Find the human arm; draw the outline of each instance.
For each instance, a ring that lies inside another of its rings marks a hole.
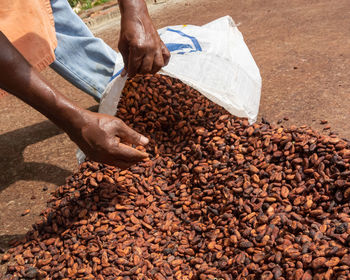
[[[121,29],[118,47],[123,57],[126,73],[127,71],[129,77],[133,77],[138,73],[144,74],[149,73],[157,73],[163,66],[167,65],[170,58],[170,54],[167,48],[160,38],[156,30],[148,13],[147,6],[144,0],[119,0],[119,5],[121,13]]]
[[[133,130],[126,125],[120,119],[106,115],[91,112],[74,105],[57,90],[47,83],[41,76],[25,59],[16,49],[0,30],[0,87],[10,93],[16,96],[20,99],[40,112],[68,134],[71,140],[75,142],[90,159],[124,168],[126,168],[148,156],[148,155],[119,142],[122,141],[138,145],[144,145],[148,143],[148,139]]]

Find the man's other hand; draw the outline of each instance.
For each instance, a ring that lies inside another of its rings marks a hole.
[[[108,115],[96,113],[85,110],[83,110],[81,114],[82,118],[77,127],[67,133],[70,137],[91,160],[116,166],[125,169],[138,162],[148,157],[147,153],[142,152],[122,143],[122,142],[142,146],[148,144],[149,140],[144,136],[138,133],[129,127],[120,119]]]

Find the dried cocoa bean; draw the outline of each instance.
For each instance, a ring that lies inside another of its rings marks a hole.
[[[350,274],[349,234],[350,212],[350,148],[348,143],[341,139],[320,134],[305,126],[277,127],[266,122],[249,125],[247,120],[231,116],[223,109],[178,80],[160,75],[136,76],[126,84],[119,106],[117,116],[151,140],[146,148],[151,158],[124,170],[90,161],[84,162],[77,173],[68,178],[66,184],[57,188],[43,213],[43,220],[35,224],[24,240],[12,243],[12,247],[2,258],[2,262],[8,262],[7,279],[97,279],[101,280],[162,279],[225,279],[347,279]]]

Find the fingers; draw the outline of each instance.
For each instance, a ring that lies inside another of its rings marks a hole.
[[[117,140],[114,145],[111,145],[109,152],[111,156],[106,159],[110,162],[116,165],[125,167],[129,165],[130,166],[148,157],[148,154],[135,149],[122,143],[117,144]]]
[[[148,157],[148,154],[146,153],[133,148],[122,143],[121,142],[118,146],[118,151],[116,151],[118,158],[118,160],[134,163],[138,162]]]
[[[128,73],[128,77],[133,77],[137,74],[147,74],[149,73],[154,74],[159,71],[162,67],[167,65],[169,61],[170,57],[170,53],[164,43],[161,40],[157,48],[145,48],[131,47],[129,54],[127,66],[125,69]]]
[[[149,140],[144,136],[127,126],[122,120],[108,115],[90,112],[86,110],[82,110],[83,118],[84,122],[81,123],[78,132],[72,131],[68,131],[70,137],[90,159],[103,163],[110,164],[123,168],[127,168],[132,165],[148,157],[148,154],[121,143],[119,142],[123,141],[140,146],[148,144]]]
[[[90,157],[94,160],[104,163],[112,165],[125,169],[138,162],[139,162],[148,157],[148,154],[135,149],[119,142],[117,138],[115,138],[114,143],[109,143],[107,150],[106,149],[107,154],[103,156],[100,154],[96,157]]]
[[[115,135],[120,138],[123,142],[126,142],[132,144],[145,146],[149,143],[149,139],[141,134],[137,132],[128,126],[122,121],[120,119],[116,119],[115,122]]]
[[[115,133],[117,137],[112,140],[111,147],[113,147],[111,153],[116,160],[115,164],[120,167],[127,168],[126,165],[131,165],[140,161],[143,159],[148,157],[148,154],[137,150],[120,142],[117,136],[122,140],[120,141],[126,142],[131,144],[140,145],[144,146],[144,145],[148,144],[149,140],[144,136],[134,130],[126,125],[123,121],[117,119],[116,123],[116,129]]]
[[[154,57],[153,53],[149,54],[148,54],[144,57],[139,71],[140,71],[141,74],[144,74],[151,73],[153,68],[154,60],[155,57]]]
[[[157,52],[154,58],[153,66],[151,72],[153,74],[157,72],[164,66],[164,62],[163,58],[162,53],[158,52],[158,54]]]
[[[169,51],[167,47],[166,46],[163,41],[161,41],[162,47],[162,54],[164,63],[162,67],[167,65],[170,59],[170,55],[171,56]]]
[[[158,53],[157,51],[153,57],[151,54],[145,56],[142,61],[141,65],[138,71],[138,73],[144,74],[148,74],[149,73],[154,74],[158,72],[164,66],[168,63],[170,56],[168,55],[166,51],[165,53],[158,51]],[[164,58],[167,60],[165,64]]]
[[[129,78],[130,77],[134,77],[136,74],[140,73],[140,67],[141,67],[144,55],[144,53],[140,52],[140,50],[134,47],[132,47],[129,54],[128,65],[127,69]]]

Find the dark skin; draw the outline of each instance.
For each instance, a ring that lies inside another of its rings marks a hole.
[[[91,112],[77,106],[70,101],[56,89],[49,84],[25,59],[8,40],[0,30],[0,87],[20,99],[40,112],[68,134],[71,140],[75,142],[86,155],[92,160],[116,166],[125,169],[147,157],[147,153],[139,151],[123,143],[138,145],[145,145],[149,142],[147,138],[127,126],[122,120],[108,115]],[[144,0],[119,0],[122,24],[119,44],[125,63],[125,70],[131,78],[138,73],[155,73],[168,62],[170,55],[157,33],[148,14]]]
[[[156,73],[165,65],[167,65],[170,57],[170,53],[160,38],[152,22],[147,10],[147,7],[144,0],[119,0],[119,4],[121,13],[121,32],[118,47],[123,57],[125,68],[125,75],[127,71],[129,77],[133,77],[138,73],[144,74],[149,73]]]

